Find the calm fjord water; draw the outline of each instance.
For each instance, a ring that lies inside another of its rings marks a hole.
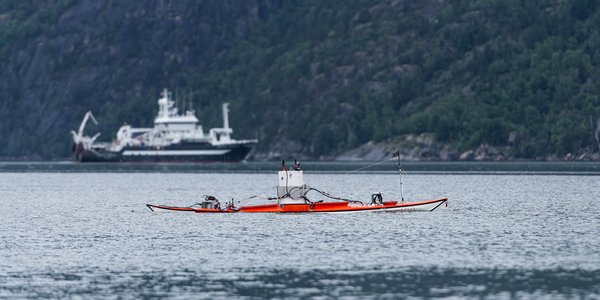
[[[410,200],[450,197],[449,205],[428,213],[295,214],[291,215],[261,214],[200,215],[187,213],[153,213],[145,207],[146,203],[189,205],[198,201],[203,194],[235,199],[247,204],[261,202],[248,197],[255,195],[273,196],[276,173],[262,173],[264,168],[252,165],[229,167],[216,164],[196,172],[167,165],[131,167],[98,166],[85,168],[69,165],[4,164],[0,166],[0,228],[0,298],[24,298],[104,297],[136,298],[162,296],[177,298],[285,297],[292,298],[398,298],[403,297],[526,298],[598,298],[600,293],[600,177],[593,163],[574,169],[549,165],[524,170],[472,167],[436,171],[420,170],[405,175],[405,197]],[[312,171],[307,163],[304,176],[308,184],[334,194],[367,201],[371,193],[381,191],[386,199],[398,197],[398,175],[382,173],[347,174]]]

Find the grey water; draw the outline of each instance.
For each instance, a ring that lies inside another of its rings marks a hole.
[[[600,176],[598,164],[499,164],[408,164],[404,176],[404,196],[407,201],[448,197],[449,204],[427,213],[290,214],[231,214],[155,213],[146,208],[146,203],[188,206],[199,201],[205,193],[223,200],[233,198],[238,205],[258,204],[275,192],[277,163],[219,164],[197,167],[174,165],[82,165],[66,163],[2,163],[0,169],[0,298],[192,298],[205,299],[256,298],[381,299],[416,298],[519,299],[598,299],[600,295]],[[371,172],[347,173],[362,165],[306,163],[304,177],[308,184],[335,195],[368,201],[372,193],[381,192],[385,199],[399,199],[399,176],[382,168]]]

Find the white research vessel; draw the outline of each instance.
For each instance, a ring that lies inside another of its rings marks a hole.
[[[73,153],[77,161],[84,162],[237,162],[243,160],[258,141],[256,139],[238,140],[230,138],[233,131],[229,126],[228,110],[228,103],[223,103],[223,128],[212,128],[206,134],[193,112],[189,110],[180,115],[170,94],[165,88],[158,101],[159,111],[155,119],[153,128],[136,128],[126,124],[120,127],[112,143],[95,143],[100,133],[98,133],[92,137],[84,136],[84,129],[89,119],[98,124],[91,112],[87,112],[77,132],[71,131],[73,139]]]

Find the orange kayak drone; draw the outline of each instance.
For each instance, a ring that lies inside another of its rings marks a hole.
[[[284,161],[282,163],[282,171],[278,172],[277,196],[266,200],[276,200],[276,203],[235,207],[233,200],[229,202],[222,208],[218,199],[212,196],[205,196],[203,201],[187,207],[180,207],[163,205],[147,204],[148,208],[153,211],[175,211],[201,213],[344,213],[367,212],[402,211],[406,212],[413,211],[432,211],[444,204],[447,206],[448,197],[414,202],[396,201],[384,201],[380,193],[372,194],[370,203],[337,197],[304,184],[303,171],[299,168],[299,163],[295,163],[293,168],[286,170]],[[311,201],[306,195],[313,191],[336,201]]]

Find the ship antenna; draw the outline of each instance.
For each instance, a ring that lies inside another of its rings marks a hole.
[[[193,105],[193,101],[192,94],[191,90],[187,93],[189,93],[190,109],[190,111],[194,112]]]
[[[181,94],[182,100],[182,110],[185,114],[186,112],[187,100],[187,96],[184,90]]]
[[[394,152],[393,156],[397,157],[399,175],[400,177],[400,187],[401,201],[404,202],[403,191],[402,171],[402,169],[400,159],[400,150],[398,149]]]
[[[182,112],[185,113],[186,111],[185,106],[186,108],[185,104],[186,106],[186,96],[184,92],[182,95]]]
[[[178,93],[177,95],[177,90],[176,88],[173,96],[174,105],[176,109],[178,106],[177,100],[178,101],[177,97]]]

